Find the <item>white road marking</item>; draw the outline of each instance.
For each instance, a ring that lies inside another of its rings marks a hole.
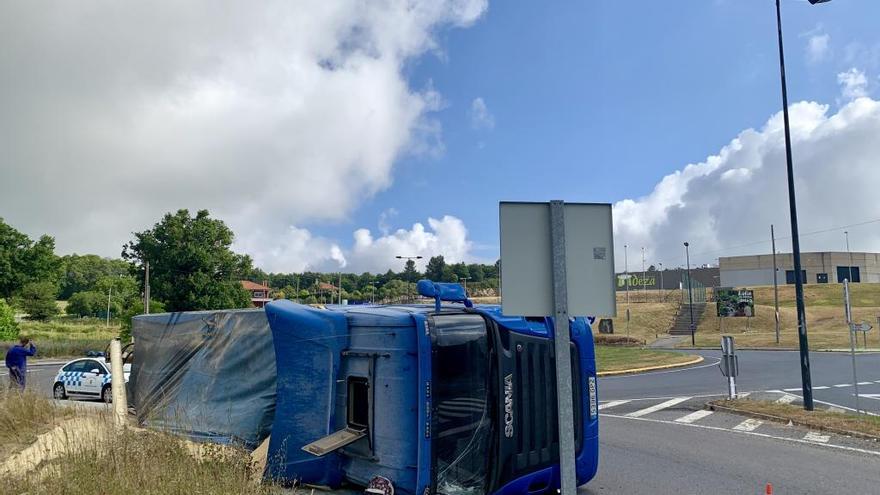
[[[850,384],[835,384],[837,385],[833,385],[833,387],[838,388],[843,388],[853,386]]]
[[[783,404],[789,404],[793,402],[797,397],[793,395],[787,394],[785,394],[785,395],[775,401],[776,403]]]
[[[678,398],[674,398],[653,406],[630,413],[625,416],[629,417],[636,418],[662,410],[688,400],[692,397],[680,397]]]
[[[880,400],[880,394],[859,394],[859,397],[867,398],[871,399]]]
[[[763,421],[751,418],[750,418],[733,427],[734,430],[750,432],[755,430],[763,424]]]
[[[783,389],[783,391],[788,392],[793,392],[800,391],[803,389],[801,388],[785,388],[787,389]],[[813,387],[814,389],[818,387]]]
[[[811,431],[806,434],[803,438],[804,440],[809,441],[823,443],[827,443],[830,439],[830,435],[822,435]]]
[[[812,390],[823,390],[828,389],[831,387],[825,386],[816,386],[812,388],[814,389]],[[798,389],[788,390],[789,391],[802,391],[802,388],[796,388]]]
[[[606,414],[604,417],[664,424],[718,431],[733,434],[748,435],[794,443],[810,445],[852,452],[856,452],[880,457],[880,451],[876,451],[831,444],[820,444],[801,439],[776,436],[764,433],[733,430],[721,427],[697,424],[684,424],[673,421],[650,418],[635,418],[622,415]]]
[[[684,416],[676,419],[675,421],[679,423],[692,423],[713,414],[713,411],[709,410],[699,410]]]
[[[605,403],[600,404],[598,407],[599,410],[603,410],[609,408],[615,407],[630,402],[630,400],[614,400],[616,401],[612,401]]]
[[[858,385],[872,385],[872,382],[858,382]]]

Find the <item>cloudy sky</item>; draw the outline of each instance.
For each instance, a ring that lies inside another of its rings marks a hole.
[[[780,250],[789,246],[773,1],[620,2],[605,0],[553,4],[475,0],[382,1],[178,2],[133,3],[84,1],[52,4],[11,0],[0,7],[0,217],[30,235],[54,234],[59,251],[117,256],[133,231],[145,230],[169,210],[206,208],[236,230],[236,247],[269,271],[400,269],[394,255],[444,255],[449,261],[494,261],[498,255],[498,200],[613,202],[618,262],[625,243],[635,267],[645,246],[649,264],[683,265],[682,240],[691,241],[694,263],[713,263],[718,256],[769,251],[769,224],[776,224]],[[784,9],[798,200],[803,249],[843,249],[843,231],[848,229],[853,250],[880,250],[880,39],[878,1],[841,0],[814,7],[801,0],[785,0]]]

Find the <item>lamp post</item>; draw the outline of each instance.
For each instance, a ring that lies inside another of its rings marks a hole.
[[[690,271],[689,256],[689,243],[684,241],[684,246],[686,249],[687,275],[688,288],[689,302],[690,324],[691,335],[692,339],[692,346],[696,347],[695,346],[695,328],[693,310],[693,299],[691,279]]]
[[[802,277],[795,190],[792,155],[786,79],[781,14],[781,0],[776,0],[776,9],[778,42],[782,96],[787,179],[790,214],[793,262],[797,312],[801,375],[802,379],[803,405],[805,410],[810,411],[814,410],[810,370],[807,331]],[[825,3],[831,0],[809,0],[810,4]]]
[[[628,247],[625,243],[624,247],[625,257],[625,285],[626,299],[627,309],[629,306],[629,279],[628,266],[628,262],[627,249]]]
[[[463,286],[466,298],[467,296],[467,281],[472,278],[470,277],[460,277],[459,280],[464,281]]]
[[[410,261],[411,259],[412,261],[424,258],[420,255],[414,256],[405,256],[397,255],[396,258],[398,259]],[[411,303],[414,299],[414,296],[412,294],[412,282],[407,282],[407,286],[409,294],[409,299]]]
[[[848,269],[849,283],[853,283],[854,281],[852,275],[852,266],[853,262],[852,255],[850,248],[848,236],[848,231],[844,231],[845,237],[846,248],[849,258],[849,265]]]

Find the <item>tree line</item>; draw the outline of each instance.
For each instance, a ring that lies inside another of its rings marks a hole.
[[[324,273],[309,271],[302,273],[268,273],[254,266],[251,257],[233,251],[234,232],[222,221],[211,217],[207,210],[200,210],[193,215],[186,209],[164,215],[152,228],[134,233],[131,241],[122,246],[121,259],[104,258],[93,254],[56,256],[54,238],[45,234],[35,241],[0,219],[0,338],[10,338],[4,332],[4,322],[11,321],[12,307],[18,308],[34,320],[45,320],[58,315],[60,311],[55,299],[67,301],[66,313],[73,316],[104,318],[109,313],[125,322],[132,316],[143,312],[147,263],[150,270],[150,312],[244,308],[251,306],[250,295],[241,284],[242,279],[269,285],[275,298],[285,298],[306,303],[332,302],[342,298],[354,303],[401,301],[414,295],[416,282],[423,278],[444,282],[464,282],[472,295],[494,295],[498,284],[499,264],[447,263],[441,253],[430,258],[423,273],[409,259],[401,272],[390,270],[382,274]]]

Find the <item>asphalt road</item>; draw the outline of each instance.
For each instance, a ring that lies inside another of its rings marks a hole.
[[[706,357],[704,362],[692,368],[662,371],[628,376],[606,377],[600,379],[599,395],[601,400],[631,399],[635,398],[726,394],[727,385],[717,366],[721,351],[700,351],[692,353]],[[801,396],[801,383],[799,353],[794,351],[738,351],[740,375],[737,379],[738,392],[773,390],[783,390],[797,396]],[[851,357],[848,353],[811,352],[810,357],[814,399],[818,404],[827,403],[843,408],[855,408]],[[880,379],[880,353],[858,354],[856,359],[859,382],[863,383],[859,390],[861,407],[880,414],[880,384],[875,382]]]

